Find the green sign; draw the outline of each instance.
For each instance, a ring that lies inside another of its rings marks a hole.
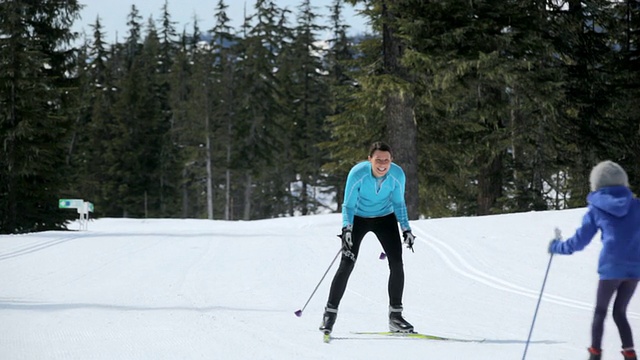
[[[59,202],[59,208],[63,209],[72,208],[79,208],[83,207],[84,201],[81,199],[60,199]]]

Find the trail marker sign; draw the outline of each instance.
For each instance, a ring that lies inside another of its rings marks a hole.
[[[59,208],[67,209],[72,208],[78,209],[82,207],[84,204],[84,200],[80,199],[60,199],[59,202]]]
[[[92,203],[85,201],[81,199],[59,199],[59,208],[64,209],[77,209],[79,217],[80,230],[87,230],[88,227],[89,213],[94,211],[94,206]]]

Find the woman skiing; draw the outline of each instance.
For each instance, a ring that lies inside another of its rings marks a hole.
[[[392,162],[392,151],[389,145],[382,142],[375,142],[370,148],[368,160],[354,166],[347,177],[342,212],[343,224],[341,236],[342,246],[342,255],[340,265],[333,279],[320,330],[327,334],[331,332],[337,316],[338,307],[346,288],[347,282],[356,262],[362,239],[370,231],[376,235],[387,256],[390,272],[388,283],[389,307],[389,327],[392,332],[413,332],[413,326],[402,317],[402,299],[404,284],[404,274],[402,256],[402,243],[398,229],[399,221],[406,246],[412,248],[415,239],[410,228],[404,196],[405,186],[405,175],[401,167]]]

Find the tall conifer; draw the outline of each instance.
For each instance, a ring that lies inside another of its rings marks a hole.
[[[59,198],[64,197],[69,170],[65,165],[73,110],[72,97],[77,80],[72,77],[76,49],[70,46],[75,37],[70,29],[80,10],[80,6],[76,0],[62,2],[22,1],[0,1],[0,76],[3,80],[0,84],[0,136],[2,143],[0,154],[0,233],[12,233],[62,228],[67,220],[77,215],[57,209]]]

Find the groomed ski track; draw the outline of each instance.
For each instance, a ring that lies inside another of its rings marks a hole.
[[[516,214],[497,216],[424,220],[411,222],[417,241],[414,254],[405,250],[405,316],[419,332],[447,337],[487,339],[482,343],[387,340],[346,340],[324,344],[318,328],[335,265],[299,319],[293,313],[303,305],[334,256],[340,241],[335,236],[341,222],[338,214],[243,222],[192,220],[155,220],[103,219],[91,222],[87,232],[50,232],[0,237],[0,289],[0,359],[350,359],[426,358],[433,359],[521,359],[548,258],[545,248],[557,225],[568,237],[579,223],[584,210]],[[584,356],[589,339],[589,328],[597,279],[595,269],[600,241],[596,239],[586,251],[569,257],[554,258],[527,359],[569,359]],[[356,331],[387,331],[387,262],[378,260],[381,248],[374,235],[367,235],[341,305],[333,336],[344,337]],[[619,343],[612,320],[606,323],[605,349],[614,354]],[[633,301],[628,312],[633,328],[640,332],[640,307]]]

